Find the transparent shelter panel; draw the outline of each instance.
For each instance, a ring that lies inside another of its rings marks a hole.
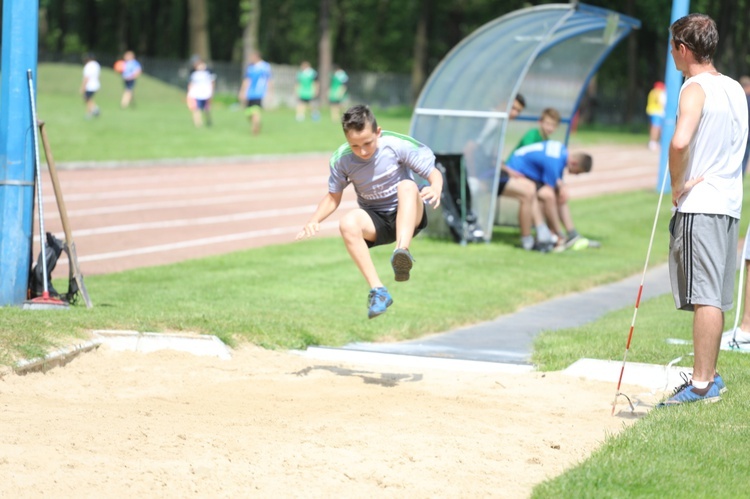
[[[616,44],[640,25],[640,21],[606,9],[575,2],[535,6],[515,11],[482,26],[451,50],[430,76],[417,101],[410,131],[411,135],[430,146],[455,172],[449,174],[458,178],[451,196],[457,199],[465,215],[476,217],[475,224],[487,242],[491,238],[495,215],[501,162],[508,157],[524,133],[537,126],[542,111],[549,107],[558,109],[563,123],[550,138],[567,143],[571,127],[583,96],[597,69]],[[526,107],[518,118],[508,121],[514,97],[519,93],[525,97]]]

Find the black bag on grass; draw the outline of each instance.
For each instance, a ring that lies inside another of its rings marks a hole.
[[[436,166],[444,176],[444,184],[441,199],[444,219],[453,237],[456,242],[477,242],[484,241],[482,237],[477,235],[477,218],[471,206],[471,193],[467,185],[461,185],[462,154],[436,154]],[[465,220],[462,220],[462,209],[465,215]]]
[[[50,232],[46,232],[46,244],[45,248],[46,258],[47,282],[47,289],[50,297],[56,298],[60,298],[59,294],[52,285],[51,279],[51,275],[62,252],[64,247],[64,243]],[[44,288],[42,255],[40,251],[36,265],[31,270],[29,282],[29,292],[30,298],[35,298],[43,295]]]

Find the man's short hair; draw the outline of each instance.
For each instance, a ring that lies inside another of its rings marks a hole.
[[[574,154],[574,156],[579,167],[581,172],[585,173],[589,173],[591,171],[593,163],[592,157],[588,154],[579,152]]]
[[[346,134],[350,131],[355,131],[362,132],[369,123],[373,132],[377,131],[378,126],[374,115],[368,106],[364,105],[355,105],[346,110],[343,114],[341,123],[344,133]]]
[[[719,39],[718,31],[714,20],[705,14],[694,13],[683,17],[674,22],[670,27],[670,31],[672,36],[672,42],[676,48],[681,44],[685,45],[688,50],[692,53],[698,63],[704,64],[711,62],[717,46]]]

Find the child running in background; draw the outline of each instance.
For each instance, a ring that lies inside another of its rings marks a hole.
[[[331,78],[331,83],[329,91],[329,101],[331,117],[331,120],[335,122],[339,120],[341,116],[341,105],[347,93],[347,85],[349,78],[346,72],[337,65],[335,65],[333,74]]]
[[[195,66],[195,70],[191,73],[187,96],[189,100],[194,100],[195,104],[192,110],[193,122],[196,127],[201,127],[204,123],[204,115],[206,125],[211,127],[210,110],[210,101],[213,95],[215,83],[215,75],[208,71],[206,63],[202,61],[198,61]]]
[[[319,118],[318,111],[315,107],[315,101],[317,98],[319,89],[318,74],[308,61],[303,61],[300,66],[300,70],[297,72],[295,90],[298,98],[298,102],[296,112],[296,120],[301,122],[305,120],[307,110],[311,107],[311,115],[314,121]]]
[[[135,85],[142,72],[142,68],[140,64],[136,59],[133,51],[126,51],[123,57],[122,71],[121,74],[123,80],[124,88],[121,100],[121,106],[123,109],[129,107],[133,102],[133,98]]]
[[[412,238],[428,225],[425,204],[438,208],[443,186],[442,174],[435,167],[435,156],[428,147],[405,135],[382,131],[369,107],[359,104],[347,110],[342,117],[342,126],[347,142],[336,150],[330,160],[330,174],[328,182],[328,192],[321,200],[315,212],[297,236],[297,240],[315,235],[320,229],[320,224],[337,209],[340,204],[344,190],[350,183],[354,185],[359,207],[346,213],[339,222],[339,228],[348,252],[370,287],[368,299],[368,317],[373,318],[384,313],[394,301],[377,273],[369,251],[371,247],[397,242],[390,261],[397,281],[409,280],[413,261],[409,248]],[[427,180],[429,184],[420,188],[413,177],[415,173]]]
[[[272,89],[272,74],[270,64],[262,59],[260,52],[254,51],[248,56],[248,63],[238,96],[238,98],[245,106],[245,114],[250,120],[252,124],[251,128],[253,135],[257,135],[261,132],[262,118],[262,104],[267,92],[270,93]]]
[[[80,91],[83,95],[86,106],[87,118],[95,117],[99,116],[100,112],[99,108],[95,101],[95,95],[101,88],[100,79],[101,66],[95,59],[94,54],[87,54],[84,59],[85,63],[83,70],[83,77]]]

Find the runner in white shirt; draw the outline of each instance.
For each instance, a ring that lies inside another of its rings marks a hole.
[[[203,114],[206,117],[205,124],[210,127],[211,123],[209,112],[209,104],[214,92],[215,76],[208,70],[205,62],[200,61],[196,65],[195,71],[192,72],[190,78],[187,97],[195,101],[195,105],[192,110],[194,126],[199,127],[204,125]]]
[[[80,90],[80,93],[84,96],[84,100],[86,105],[87,117],[97,117],[100,113],[99,107],[96,105],[94,97],[97,91],[99,91],[101,86],[100,81],[100,74],[101,70],[100,65],[95,59],[94,54],[87,54],[84,59],[85,63],[83,70],[83,78]]]

